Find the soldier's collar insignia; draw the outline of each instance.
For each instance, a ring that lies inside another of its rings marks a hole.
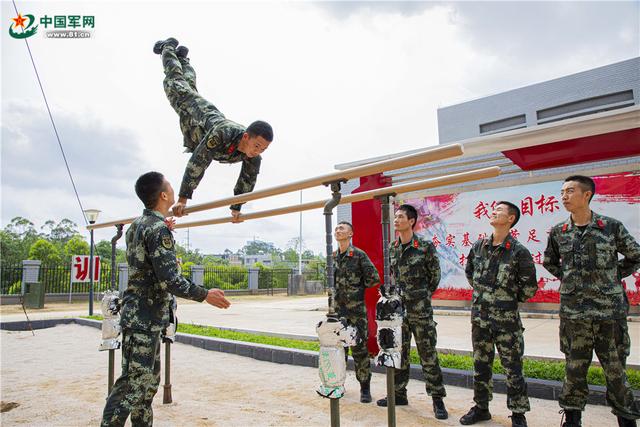
[[[171,237],[171,235],[165,235],[163,236],[162,237],[162,245],[167,249],[171,249],[173,246],[173,240]]]
[[[508,251],[511,247],[511,245],[510,241],[508,241],[505,243],[505,247]]]
[[[395,245],[393,246],[398,247],[399,246],[399,242],[397,239],[395,242]]]
[[[605,225],[601,218],[597,219],[597,224],[600,229],[604,229]]]
[[[568,229],[568,224],[566,223],[564,223],[562,227],[562,232],[566,232]]]
[[[354,252],[352,251],[354,250],[349,250],[348,255],[349,257],[353,257]]]
[[[413,246],[414,248],[418,248],[419,247],[419,243],[417,239],[414,239],[413,242]]]
[[[229,147],[228,152],[228,154],[230,154],[234,152],[236,148],[236,146],[237,145],[233,144]]]

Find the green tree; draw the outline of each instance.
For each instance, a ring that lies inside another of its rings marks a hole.
[[[47,265],[56,264],[61,262],[61,257],[59,252],[55,245],[47,240],[43,239],[39,239],[33,244],[29,250],[29,259],[38,260],[42,261],[42,263]]]
[[[89,245],[84,239],[81,235],[76,235],[70,238],[64,246],[63,252],[66,260],[70,260],[72,256],[77,255],[89,255],[90,250]]]
[[[0,233],[0,252],[3,264],[16,264],[20,262],[24,259],[23,252],[24,254],[22,239],[13,233],[2,230]]]
[[[270,254],[280,256],[282,251],[273,244],[275,243],[258,240],[253,240],[246,243],[241,250],[245,255]]]
[[[44,225],[40,228],[43,230],[48,232],[46,235],[52,243],[57,243],[63,245],[67,242],[75,235],[79,234],[77,228],[77,224],[70,220],[64,217],[58,224],[51,220],[46,221]]]

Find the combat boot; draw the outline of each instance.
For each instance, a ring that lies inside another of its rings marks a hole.
[[[158,41],[154,44],[153,51],[156,54],[161,54],[164,47],[165,46],[172,46],[175,48],[177,48],[179,44],[178,40],[174,38],[170,37],[169,39],[163,40]]]
[[[525,415],[523,413],[519,413],[513,412],[511,416],[510,415],[512,426],[513,427],[528,427]]]
[[[447,419],[448,417],[448,413],[442,398],[438,397],[434,397],[433,400],[433,408],[436,419]]]
[[[581,411],[577,410],[561,410],[560,413],[563,413],[563,417],[564,421],[561,427],[582,427],[581,420]]]
[[[468,412],[468,413],[461,417],[459,421],[461,425],[471,425],[476,423],[480,421],[486,421],[491,419],[491,415],[488,409],[482,409],[477,406],[473,406]]]
[[[404,406],[408,405],[408,400],[406,396],[395,396],[395,405],[398,406]],[[387,397],[380,399],[375,403],[379,406],[383,407],[387,407]]]
[[[370,381],[365,381],[367,382],[361,382],[360,385],[360,402],[363,403],[369,403],[372,401],[372,397],[370,393]]]
[[[176,50],[176,56],[179,58],[187,58],[189,51],[189,49],[185,46],[178,46]]]
[[[619,427],[637,427],[637,423],[636,420],[627,419],[620,416],[617,417]]]

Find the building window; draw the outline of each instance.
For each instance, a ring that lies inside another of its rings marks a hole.
[[[480,124],[480,134],[488,134],[507,131],[521,128],[526,127],[526,118],[525,113],[521,115],[515,116],[483,124]]]
[[[536,111],[538,124],[547,123],[581,116],[630,106],[634,105],[633,90],[618,92],[580,100],[565,104]]]

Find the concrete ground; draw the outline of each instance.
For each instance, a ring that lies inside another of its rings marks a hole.
[[[266,362],[230,354],[210,351],[175,343],[172,352],[172,404],[162,405],[162,385],[153,402],[155,426],[326,426],[330,425],[329,402],[314,393],[319,381],[317,369]],[[105,402],[108,353],[96,351],[100,340],[100,330],[76,325],[61,325],[53,328],[36,330],[34,335],[27,331],[15,332],[1,331],[0,390],[3,410],[0,414],[0,426],[33,425],[75,426],[98,425]],[[456,426],[460,417],[472,406],[472,390],[448,386],[446,402],[450,415],[448,420],[435,420],[423,382],[411,380],[408,387],[409,406],[397,407],[397,426]],[[345,426],[386,426],[387,411],[373,404],[358,403],[358,386],[353,372],[348,372],[345,385],[348,393],[340,400],[341,423]],[[530,427],[546,427],[560,425],[557,402],[531,398],[532,411],[527,414]],[[617,423],[607,407],[588,405],[583,416],[583,427],[614,427]],[[491,405],[493,420],[479,424],[483,427],[511,426],[505,394],[496,394]],[[373,374],[372,391],[374,399],[385,396],[385,375]],[[120,352],[116,352],[116,367],[120,362]]]
[[[323,318],[327,305],[327,297],[247,296],[229,297],[233,304],[226,310],[216,309],[208,305],[179,299],[178,318],[181,323],[189,323],[236,329],[305,337],[316,337],[315,328],[316,323]],[[541,319],[539,314],[534,318],[524,315],[523,322],[525,329],[525,355],[538,357],[565,358],[559,349],[558,327],[559,320],[550,316]],[[437,310],[435,316],[438,332],[438,349],[471,351],[470,322],[468,312],[449,310]],[[88,303],[59,303],[47,304],[43,310],[28,310],[29,318],[34,319],[81,316],[88,314]],[[632,343],[631,354],[628,360],[629,365],[640,365],[640,322],[629,322],[629,330]],[[20,306],[0,306],[0,321],[24,320],[25,317]],[[100,306],[98,302],[94,306],[94,312],[100,315]]]

